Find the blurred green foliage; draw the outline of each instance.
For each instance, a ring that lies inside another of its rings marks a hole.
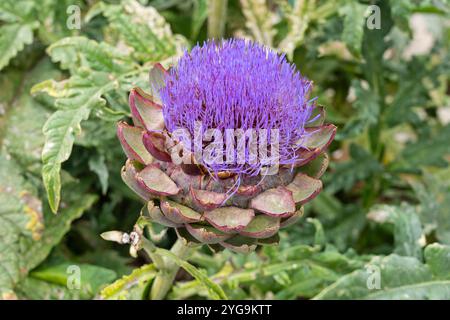
[[[327,111],[327,120],[339,126],[337,138],[330,148],[331,166],[324,177],[325,189],[307,208],[302,220],[283,232],[280,247],[267,247],[249,255],[228,252],[212,253],[206,248],[194,252],[187,263],[179,261],[193,276],[180,272],[168,298],[213,298],[222,294],[222,289],[229,298],[260,299],[353,299],[450,299],[450,113],[449,84],[450,8],[447,0],[360,0],[228,0],[224,37],[246,37],[263,43],[285,54],[315,85],[314,93]],[[133,260],[125,248],[103,241],[98,234],[111,229],[131,230],[140,212],[140,203],[121,181],[119,171],[125,159],[115,135],[115,121],[129,116],[127,97],[129,90],[136,85],[146,88],[147,73],[155,61],[169,67],[185,49],[207,39],[208,0],[177,0],[163,1],[1,0],[0,8],[0,298],[47,299],[145,299],[156,270],[144,254]],[[67,267],[78,265],[82,275],[79,291],[67,289]],[[73,5],[80,9],[80,28],[68,28],[67,20],[74,12]],[[171,231],[158,238],[158,246],[168,248],[177,237]],[[206,290],[211,281],[221,287]],[[373,28],[378,14],[381,28]],[[374,280],[375,289],[368,286],[368,279]]]

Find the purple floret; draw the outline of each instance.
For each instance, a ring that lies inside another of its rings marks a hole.
[[[186,128],[193,137],[196,122],[201,121],[204,130],[209,128],[226,129],[279,129],[280,142],[279,151],[279,164],[293,164],[297,158],[297,151],[301,146],[301,140],[305,133],[304,129],[314,107],[314,99],[310,100],[309,95],[312,88],[311,82],[305,78],[296,70],[294,65],[287,62],[285,57],[259,44],[243,40],[232,39],[219,42],[209,41],[200,46],[195,46],[190,53],[185,52],[175,67],[171,69],[165,81],[166,85],[161,91],[165,123],[169,132],[179,128]],[[259,173],[262,163],[230,164],[223,163],[206,165],[212,172],[229,171],[239,174],[247,174],[254,175]]]

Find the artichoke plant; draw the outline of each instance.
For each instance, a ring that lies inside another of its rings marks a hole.
[[[303,77],[284,57],[261,45],[243,40],[228,40],[220,42],[209,41],[183,54],[177,65],[166,71],[159,63],[150,72],[150,84],[148,92],[140,88],[132,89],[129,98],[133,124],[118,122],[117,135],[128,158],[121,172],[124,182],[145,202],[142,215],[162,225],[173,228],[186,245],[208,244],[214,251],[226,248],[239,252],[248,252],[260,245],[275,244],[279,241],[278,230],[294,223],[303,213],[303,205],[315,197],[322,189],[321,176],[328,166],[328,155],[324,152],[335,136],[336,126],[324,123],[324,109],[310,97],[312,82]]]

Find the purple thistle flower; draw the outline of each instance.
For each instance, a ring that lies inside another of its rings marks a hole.
[[[168,72],[158,62],[149,72],[151,95],[137,87],[130,91],[129,100],[133,125],[120,121],[117,126],[117,135],[128,158],[121,172],[123,181],[147,203],[141,213],[155,222],[175,229],[179,238],[189,245],[207,244],[215,248],[226,248],[239,252],[250,252],[260,245],[279,243],[278,231],[298,220],[303,212],[301,206],[319,194],[323,185],[320,179],[328,166],[329,158],[325,151],[334,138],[337,127],[331,124],[324,124],[325,112],[323,107],[315,108],[314,100],[308,100],[312,84],[281,56],[265,47],[241,40],[229,40],[218,43],[210,41],[184,54],[177,66]],[[111,240],[123,242],[120,232],[104,235]]]
[[[263,129],[279,129],[279,149],[278,162],[282,165],[294,164],[298,157],[297,150],[302,147],[301,143],[305,135],[305,127],[314,107],[314,99],[309,99],[313,83],[300,75],[294,65],[287,62],[285,57],[257,43],[233,39],[220,42],[209,41],[200,46],[195,46],[190,53],[185,52],[175,67],[171,69],[165,80],[165,87],[160,91],[166,128],[170,133],[179,128],[187,129],[193,137],[197,121],[201,121],[203,132],[209,129],[218,129],[223,132],[227,129],[253,129],[257,131]],[[226,171],[239,174],[258,175],[264,165],[260,162],[252,163],[248,161],[244,164],[232,163],[202,164],[213,172]]]

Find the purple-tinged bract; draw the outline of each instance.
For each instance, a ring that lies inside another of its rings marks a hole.
[[[270,129],[279,129],[279,164],[287,165],[296,162],[298,155],[297,151],[301,146],[301,142],[305,134],[305,125],[310,117],[314,104],[309,98],[312,83],[303,77],[293,64],[287,62],[284,55],[280,55],[264,46],[243,40],[234,40],[219,42],[209,41],[200,46],[196,46],[190,52],[185,52],[176,66],[171,69],[165,80],[165,87],[160,91],[163,107],[164,121],[169,132],[179,128],[187,129],[193,137],[196,123],[201,122],[203,131],[210,129],[219,129],[223,132],[227,129],[256,129],[267,129],[270,135]],[[231,164],[209,165],[210,169],[215,172],[222,171],[254,175],[260,173],[261,163],[250,164],[247,160],[245,165]]]

